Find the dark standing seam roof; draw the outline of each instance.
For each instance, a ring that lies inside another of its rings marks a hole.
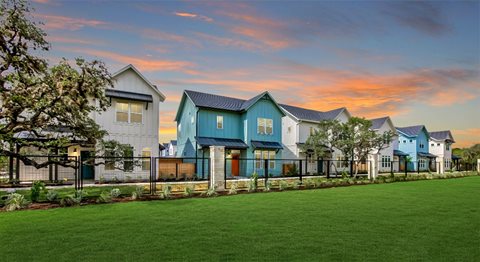
[[[436,140],[448,140],[454,142],[455,142],[451,133],[449,130],[444,130],[446,131],[439,131],[429,132],[430,137],[431,137]]]
[[[424,127],[424,125],[416,125],[418,126],[400,127],[396,127],[397,131],[399,131],[404,134],[408,136],[418,136],[421,131]]]
[[[225,146],[225,148],[236,149],[244,149],[248,148],[248,145],[240,139],[217,138],[205,137],[197,137],[197,142],[200,146],[204,147],[209,146]]]
[[[174,146],[178,145],[177,144],[177,140],[171,140],[171,142],[170,143]]]
[[[223,96],[204,93],[189,90],[185,90],[185,92],[190,98],[197,107],[203,107],[208,108],[225,110],[232,111],[241,111],[242,107],[246,100],[239,99]]]
[[[370,127],[374,130],[380,129],[385,122],[386,120],[387,122],[388,117],[383,117],[381,118],[371,119],[372,127]]]
[[[407,156],[410,155],[400,150],[394,150],[394,155],[397,156]]]
[[[283,147],[280,143],[276,142],[264,141],[256,141],[252,140],[251,142],[252,146],[256,149],[283,149]]]
[[[137,101],[149,102],[153,102],[153,98],[152,95],[146,94],[137,93],[125,91],[110,89],[106,89],[105,95],[108,97],[111,97],[125,99]]]
[[[422,152],[418,152],[418,154],[417,152],[418,156],[423,157],[434,158],[438,157],[437,156],[430,153]]]
[[[280,104],[281,107],[288,112],[298,119],[301,120],[313,121],[318,122],[325,120],[332,120],[336,118],[345,108],[340,108],[325,112],[307,109],[302,108],[284,104]]]

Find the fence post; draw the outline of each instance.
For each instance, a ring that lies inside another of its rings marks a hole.
[[[405,157],[404,164],[405,177],[407,177],[408,173],[408,163],[406,159]],[[399,166],[400,168],[400,164],[399,162]]]
[[[390,162],[391,168],[391,174],[393,177],[394,173],[394,162],[392,161]]]
[[[480,174],[480,159],[477,159],[477,172],[479,172]]]
[[[210,146],[210,157],[211,173],[209,187],[214,188],[218,191],[225,191],[225,179],[224,181],[225,173],[225,162],[226,164],[225,155],[225,146]]]
[[[327,160],[327,171],[326,169],[327,174],[327,178],[330,178],[330,160]]]
[[[306,156],[305,161],[305,175],[309,174],[308,173],[308,156]]]
[[[264,181],[265,179],[264,183],[265,183],[264,185],[266,188],[268,180],[269,166],[269,160],[267,159],[265,159],[264,166]]]
[[[417,161],[417,174],[421,173],[420,172],[420,161],[421,160]]]
[[[302,162],[304,161],[300,160],[300,174],[297,175],[299,175],[300,183],[304,182],[303,181],[302,172]],[[307,165],[307,162],[305,162],[305,169]]]
[[[299,161],[300,168],[299,171],[299,178],[301,182],[302,180],[302,170],[303,172],[302,168],[303,166],[302,162],[304,161],[300,160]]]

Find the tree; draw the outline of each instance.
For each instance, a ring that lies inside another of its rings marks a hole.
[[[49,43],[45,40],[46,33],[27,17],[31,11],[28,3],[23,0],[7,0],[0,3],[0,103],[0,154],[17,158],[26,164],[41,168],[54,163],[62,165],[70,165],[65,159],[52,158],[47,161],[39,162],[22,154],[20,149],[26,147],[34,147],[54,154],[60,148],[76,145],[96,145],[102,142],[106,132],[89,116],[93,112],[103,112],[109,105],[109,101],[105,96],[105,88],[113,86],[112,77],[103,62],[96,60],[89,62],[77,57],[73,64],[64,59],[55,65],[49,66],[45,59],[34,54],[48,51],[50,47]],[[35,139],[24,139],[27,136]]]
[[[342,130],[340,138],[341,138],[338,142],[338,148],[346,158],[351,160],[355,166],[355,176],[357,176],[360,163],[367,160],[369,155],[373,154],[375,155],[388,146],[392,140],[393,136],[393,132],[389,131],[380,134],[371,129],[372,123],[364,118],[351,117],[347,122],[342,124]]]

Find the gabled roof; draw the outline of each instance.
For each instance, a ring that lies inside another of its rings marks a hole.
[[[428,132],[426,129],[424,125],[415,125],[417,126],[400,127],[396,127],[397,131],[409,137],[415,137],[419,135],[422,130],[426,130],[425,131],[428,136]]]
[[[449,129],[444,131],[439,131],[429,132],[430,138],[434,140],[441,141],[447,141],[455,143],[454,139]]]
[[[132,64],[129,64],[113,74],[112,77],[114,78],[120,75],[129,69],[133,71],[150,87],[155,91],[155,93],[159,95],[160,99],[161,103],[162,102],[166,99],[165,95],[160,92],[157,87],[150,82],[143,74],[141,74],[139,70],[135,68]]]
[[[370,120],[372,124],[371,129],[375,130],[380,129],[383,125],[389,118],[388,116],[386,117],[384,117],[373,119]]]
[[[383,117],[374,119],[370,119],[370,120],[372,124],[371,130],[377,130],[381,128],[384,124],[386,122],[389,124],[392,130],[395,135],[397,134],[397,131],[390,117],[388,116]]]
[[[320,122],[324,120],[333,120],[337,118],[342,112],[346,111],[348,115],[350,115],[345,107],[323,112],[289,105],[283,104],[279,104],[288,114],[292,115],[295,119],[303,121]]]
[[[203,108],[223,110],[237,112],[244,112],[246,111],[263,97],[268,96],[283,114],[283,110],[277,103],[273,97],[267,91],[260,94],[250,99],[246,100],[230,97],[212,94],[189,90],[185,90],[178,110],[175,119],[177,121],[180,115],[180,110],[184,103],[185,97],[188,97],[193,103],[196,107]]]
[[[171,144],[174,146],[178,145],[177,144],[177,140],[171,140],[170,143]]]

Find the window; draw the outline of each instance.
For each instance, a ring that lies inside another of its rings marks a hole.
[[[223,116],[217,116],[216,119],[216,125],[217,129],[223,129]]]
[[[409,142],[412,143],[413,143],[413,140],[410,139]]]
[[[431,146],[434,147],[434,144],[432,142]]]
[[[142,104],[138,103],[120,102],[116,102],[116,121],[118,122],[129,123],[142,123],[143,121],[143,108]]]
[[[381,164],[382,168],[390,168],[391,166],[391,157],[389,156],[382,156],[381,160]]]
[[[257,118],[257,132],[258,134],[269,135],[273,134],[273,120],[271,119],[261,118]]]
[[[105,154],[105,170],[114,170],[115,168],[115,163],[114,152],[112,150],[106,149]]]
[[[148,159],[144,158],[146,159],[142,159],[142,169],[143,171],[147,171],[150,170],[150,160],[152,159]],[[142,150],[142,157],[146,157],[150,158],[151,156],[151,150],[148,148]]]
[[[142,118],[143,108],[141,104],[135,103],[136,104],[132,104],[134,103],[130,104],[130,123],[142,123]]]
[[[179,123],[177,128],[178,130],[179,135],[181,131],[181,123]]]
[[[440,143],[437,143],[437,146],[440,146]],[[433,147],[433,144],[432,145]]]
[[[344,157],[338,156],[337,158],[337,162],[336,164],[337,168],[347,168],[349,165],[348,160]]]
[[[406,143],[406,140],[403,140],[403,143]]]
[[[291,129],[292,129],[290,125],[287,129],[287,133],[291,133]]]
[[[450,149],[450,145],[448,142],[446,145],[446,150],[449,151]]]
[[[116,121],[119,122],[124,122],[128,123],[128,103],[117,102],[116,105]]]
[[[254,152],[255,156],[255,169],[263,169],[264,167],[264,160],[268,160],[269,169],[275,169],[275,165],[276,153],[275,151],[270,151],[266,150],[262,151],[261,150],[257,150]]]

